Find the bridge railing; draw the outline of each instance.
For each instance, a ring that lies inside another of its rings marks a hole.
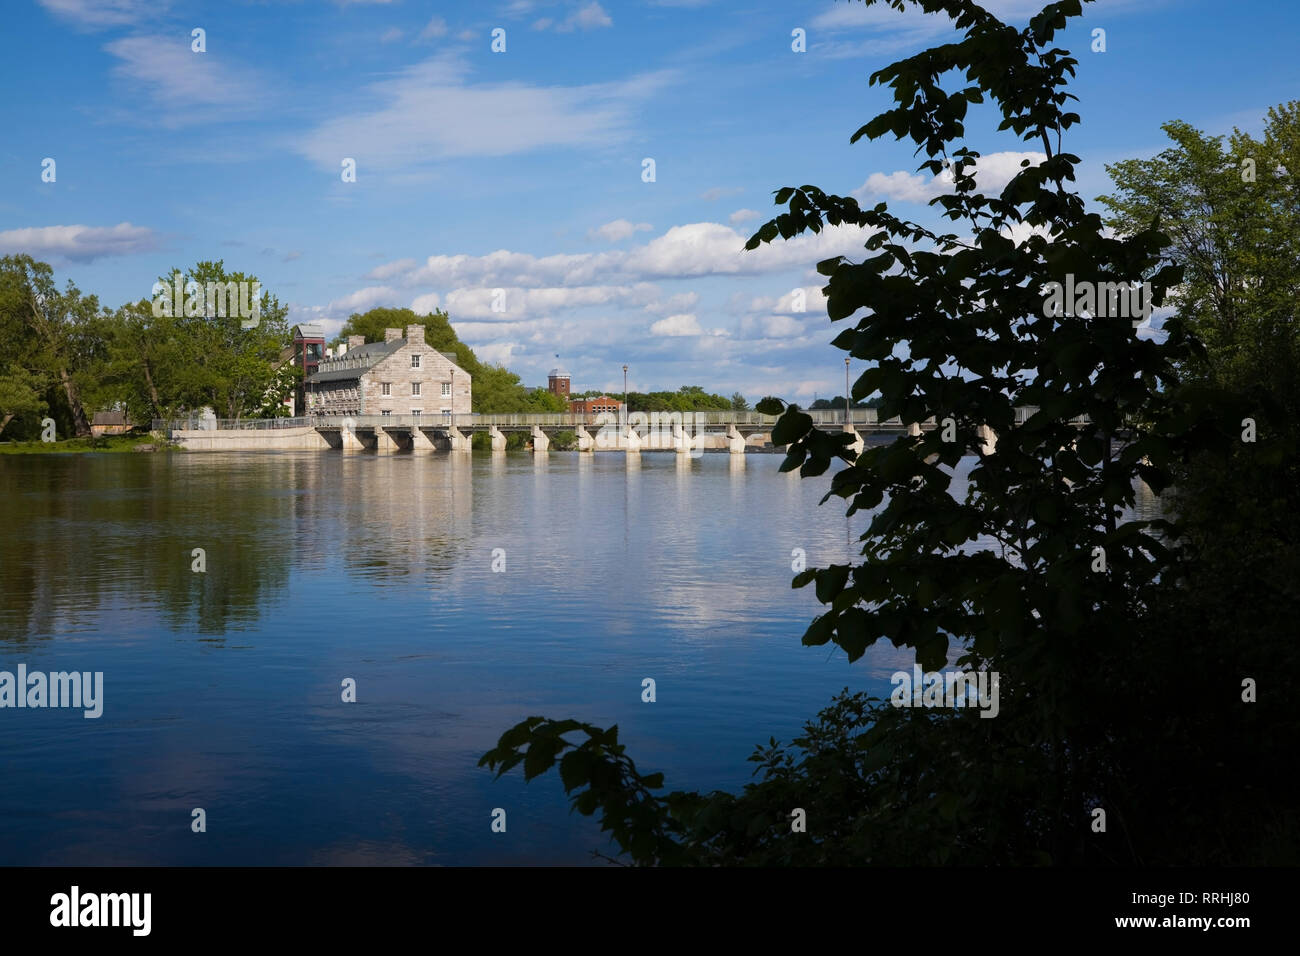
[[[435,428],[453,425],[459,428],[478,429],[493,426],[503,428],[541,427],[574,429],[580,426],[590,429],[625,426],[628,422],[608,413],[593,415],[578,415],[567,413],[446,414],[427,413],[419,415],[381,415],[288,417],[265,419],[225,419],[194,417],[186,419],[153,420],[152,428],[170,435],[173,431],[254,430],[313,427],[378,427],[401,428],[418,427]],[[706,427],[719,430],[731,425],[771,429],[778,417],[751,411],[716,410],[700,412],[671,413],[667,412],[632,413],[632,424],[664,427],[671,422],[679,422],[688,429]],[[857,427],[887,430],[906,428],[900,418],[880,419],[875,409],[852,409],[847,422]],[[844,410],[819,409],[808,412],[815,425],[842,427],[846,424]],[[1038,408],[1026,406],[1016,408],[1016,425],[1022,425]],[[926,429],[937,427],[933,418],[921,424]],[[1086,424],[1086,417],[1079,417],[1072,424]]]
[[[297,428],[305,427],[311,424],[310,419],[302,417],[296,418],[284,417],[265,419],[225,419],[195,417],[186,419],[153,419],[151,425],[151,430],[163,432],[169,435],[174,431],[243,430],[255,430]]]

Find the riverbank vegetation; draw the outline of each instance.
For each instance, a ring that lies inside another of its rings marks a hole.
[[[67,439],[52,442],[34,441],[0,441],[0,454],[16,455],[31,454],[147,452],[167,449],[166,439],[159,435],[142,432],[134,434]]]
[[[0,440],[39,441],[43,420],[51,417],[61,438],[89,439],[95,411],[121,408],[131,422],[146,425],[154,420],[183,417],[211,407],[218,418],[270,418],[291,414],[285,402],[300,382],[301,370],[293,364],[288,309],[269,291],[261,290],[256,324],[246,328],[242,315],[155,315],[152,300],[144,299],[110,310],[69,282],[59,289],[51,266],[25,255],[0,257],[0,338],[8,347],[0,363]],[[335,346],[358,334],[369,342],[384,341],[384,329],[423,325],[427,345],[455,355],[457,364],[472,376],[472,410],[477,413],[565,413],[568,403],[544,388],[523,386],[519,375],[500,365],[483,362],[457,336],[447,313],[438,310],[421,316],[409,309],[377,308],[350,316],[333,342]],[[634,411],[689,411],[748,407],[742,395],[716,396],[697,386],[684,386],[676,392],[633,393],[628,397]],[[188,283],[258,283],[257,276],[229,270],[221,260],[200,263],[180,272],[182,289]]]
[[[624,860],[643,865],[1083,864],[1190,865],[1295,864],[1300,857],[1300,813],[1285,768],[1300,741],[1285,685],[1297,666],[1296,431],[1298,210],[1294,178],[1300,159],[1294,103],[1273,111],[1263,141],[1236,134],[1227,145],[1176,123],[1166,128],[1176,144],[1155,160],[1116,164],[1107,220],[1072,189],[1080,158],[1068,151],[1075,58],[1056,44],[1082,2],[1051,2],[1021,30],[1004,24],[970,0],[889,0],[888,5],[951,18],[961,37],[875,71],[870,83],[890,89],[895,103],[851,137],[912,139],[925,172],[954,183],[932,203],[954,227],[946,234],[805,184],[776,191],[781,212],[750,239],[749,248],[842,224],[867,229],[866,258],[821,261],[830,321],[849,323],[833,344],[867,367],[851,388],[855,400],[878,395],[881,417],[954,419],[957,442],[930,431],[851,455],[848,436],[818,429],[798,406],[764,398],[784,410],[771,439],[790,447],[783,468],[812,479],[834,471],[826,500],[871,516],[858,562],[797,571],[794,587],[813,586],[823,608],[802,637],[805,645],[837,645],[852,662],[882,640],[911,650],[922,669],[996,674],[1000,706],[991,720],[981,708],[910,707],[846,690],[787,744],[770,738],[751,756],[758,779],[738,793],[665,791],[664,774],[638,770],[614,727],[532,716],[506,731],[480,763],[500,774],[520,766],[528,780],[555,768],[577,811],[598,817]],[[1150,284],[1158,322],[1152,327],[1044,306],[1044,287],[1065,281]],[[997,195],[979,189],[977,139],[967,135],[967,113],[1041,150]],[[1165,517],[1143,521],[1133,507],[1142,486],[1166,497]],[[968,493],[954,495],[954,472],[973,448]],[[986,448],[977,429],[989,425],[999,438]],[[1016,405],[1040,410],[1017,426]]]

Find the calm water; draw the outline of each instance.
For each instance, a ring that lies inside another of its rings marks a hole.
[[[786,739],[844,686],[887,695],[889,673],[911,664],[910,653],[885,645],[850,667],[841,652],[800,646],[802,631],[819,607],[810,589],[790,590],[791,550],[804,547],[811,566],[847,560],[865,516],[849,527],[839,500],[817,506],[830,481],[779,474],[778,455],[643,456],[554,454],[542,464],[525,455],[390,456],[307,452],[254,454],[7,456],[0,459],[0,670],[104,672],[104,713],[94,721],[71,709],[0,709],[0,864],[437,864],[589,862],[591,849],[612,850],[594,821],[570,814],[556,773],[525,785],[518,770],[498,781],[476,761],[511,724],[533,714],[617,724],[640,770],[664,770],[669,789],[737,788],[750,779],[752,747],[770,736]],[[207,812],[207,833],[191,833],[191,809]],[[342,679],[356,679],[357,703],[341,702]],[[191,572],[191,549],[206,550],[207,572]],[[491,813],[507,810],[507,833],[491,833]],[[656,679],[657,702],[640,701],[644,677]],[[505,572],[492,572],[493,549],[504,549]]]

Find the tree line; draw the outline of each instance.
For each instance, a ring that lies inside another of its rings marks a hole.
[[[266,289],[259,292],[255,325],[231,309],[155,308],[153,299],[142,299],[111,310],[69,281],[60,289],[50,265],[22,254],[0,257],[0,340],[7,344],[0,362],[0,438],[31,441],[40,435],[42,418],[53,417],[60,435],[87,438],[95,411],[120,407],[133,423],[182,417],[209,406],[220,418],[265,418],[288,415],[285,401],[300,383],[302,371],[293,363],[288,308]],[[332,346],[358,334],[369,342],[383,341],[384,329],[423,325],[427,345],[455,355],[457,364],[472,376],[472,410],[481,413],[563,413],[568,403],[544,388],[524,386],[519,375],[501,365],[483,362],[457,336],[445,311],[419,315],[410,309],[376,308],[349,316]],[[675,392],[630,393],[627,400],[634,411],[685,411],[749,408],[744,396],[722,397],[697,386],[684,386]],[[201,262],[157,279],[165,287],[194,285],[257,283],[257,276],[227,269],[223,260]]]

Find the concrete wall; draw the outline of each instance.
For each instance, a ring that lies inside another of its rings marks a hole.
[[[188,450],[203,451],[290,450],[326,449],[332,446],[314,427],[305,426],[296,428],[251,430],[174,430],[171,438]]]

